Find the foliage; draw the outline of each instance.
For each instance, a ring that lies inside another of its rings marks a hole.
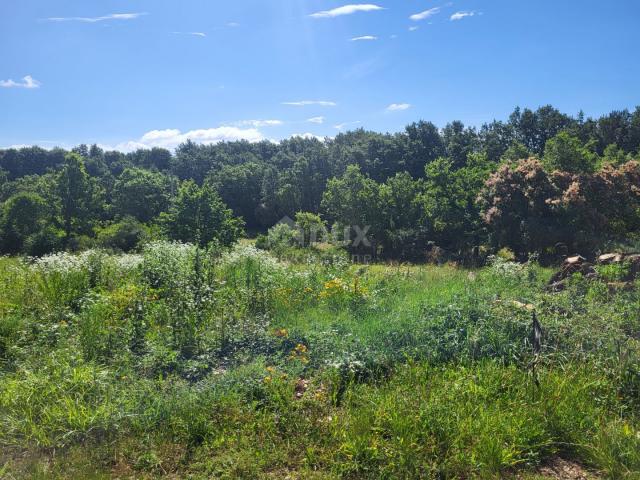
[[[572,251],[592,252],[611,238],[623,238],[627,232],[634,231],[639,220],[638,190],[635,186],[640,177],[638,162],[630,162],[617,168],[606,166],[600,171],[590,175],[584,174],[578,175],[562,172],[547,173],[540,162],[531,158],[512,166],[504,165],[490,177],[479,197],[483,218],[490,231],[490,239],[495,247],[508,247],[521,257],[530,252],[552,254],[557,244],[564,243]]]
[[[637,229],[634,195],[639,186],[632,170],[640,148],[640,108],[612,112],[600,117],[569,116],[548,105],[534,110],[516,108],[507,120],[494,120],[475,129],[455,120],[440,128],[428,121],[414,122],[398,133],[383,134],[361,129],[340,133],[334,138],[290,138],[279,143],[238,141],[203,145],[188,140],[173,152],[160,148],[129,152],[105,151],[97,145],[79,145],[70,152],[60,149],[46,150],[36,147],[0,150],[0,217],[1,252],[38,255],[62,249],[79,250],[115,243],[127,249],[137,241],[129,217],[167,238],[204,244],[213,241],[227,246],[240,236],[238,217],[244,221],[250,236],[264,234],[285,217],[293,218],[298,211],[320,216],[336,227],[331,234],[344,240],[351,254],[374,258],[417,261],[440,256],[476,265],[487,251],[509,245],[522,258],[532,249],[548,251],[560,242],[583,254],[593,254],[603,243],[620,242]],[[477,202],[479,191],[491,192],[504,167],[532,158],[537,158],[554,194],[548,195],[541,175],[517,177],[515,185],[502,191],[509,197],[494,196]],[[494,206],[493,200],[514,206],[512,215],[505,210],[504,223],[494,218],[487,223],[487,212]],[[30,210],[7,217],[25,195],[30,196]],[[120,240],[97,239],[99,232],[108,232]],[[551,202],[547,207],[537,203],[541,199]],[[132,240],[122,239],[128,229]],[[26,221],[33,213],[34,223]]]
[[[205,246],[212,242],[225,246],[233,244],[239,237],[242,231],[243,221],[233,217],[231,210],[227,208],[216,191],[211,187],[207,185],[200,187],[193,182],[185,182],[181,186],[168,212],[164,213],[161,220],[168,236],[173,239],[185,242],[190,242]]]
[[[4,204],[0,216],[0,237],[3,253],[11,253],[15,254],[33,249],[39,234],[46,226],[50,219],[51,210],[43,198],[34,193],[19,193],[9,198]]]
[[[566,132],[561,132],[546,143],[543,159],[543,165],[549,171],[560,171],[572,173],[589,173],[595,170],[596,157],[587,147],[583,146],[579,139]]]
[[[543,289],[550,272],[531,262],[523,265],[498,256],[488,268],[471,272],[449,266],[351,266],[342,261],[285,262],[245,244],[223,253],[180,243],[152,242],[138,255],[114,255],[98,250],[77,254],[61,253],[30,261],[0,258],[0,443],[4,449],[3,475],[30,478],[45,470],[48,477],[69,478],[92,472],[106,477],[115,476],[114,467],[132,477],[267,478],[275,471],[310,478],[500,477],[525,474],[557,456],[574,460],[608,478],[634,478],[639,470],[640,349],[634,334],[639,326],[638,291],[611,293],[597,281],[574,279],[566,292],[551,295]],[[545,332],[535,370],[531,338],[532,308]],[[624,272],[602,269],[609,280]]]
[[[174,184],[171,179],[163,174],[137,168],[126,168],[119,176],[114,185],[113,192],[113,207],[115,215],[122,217],[132,217],[143,223],[151,221],[168,208],[170,199],[170,194]]]
[[[310,246],[316,243],[324,241],[327,237],[326,223],[322,220],[320,216],[316,214],[308,212],[297,212],[295,218],[295,225],[300,231],[301,247]]]
[[[267,235],[257,239],[256,243],[256,247],[273,251],[277,255],[281,254],[291,247],[298,246],[300,243],[300,232],[288,224],[286,223],[279,223],[269,229]]]
[[[113,223],[99,230],[97,234],[97,241],[100,246],[104,248],[128,252],[133,250],[149,240],[151,235],[150,229],[142,223],[131,217],[124,217],[121,221]]]

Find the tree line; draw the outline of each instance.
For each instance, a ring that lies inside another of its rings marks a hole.
[[[567,251],[594,252],[607,242],[631,240],[640,225],[640,108],[612,112],[597,119],[566,115],[549,105],[535,110],[516,108],[506,121],[495,120],[475,129],[455,120],[441,129],[426,120],[410,124],[401,133],[385,134],[358,129],[324,140],[296,137],[276,143],[239,141],[200,146],[188,140],[173,152],[158,147],[126,153],[81,145],[69,151],[36,147],[0,150],[0,253],[38,255],[62,249],[76,250],[96,245],[128,251],[147,239],[162,237],[201,243],[231,244],[245,231],[254,234],[266,231],[284,217],[294,217],[299,211],[316,214],[338,231],[351,227],[366,228],[374,254],[386,258],[420,260],[434,245],[460,258],[506,247],[520,257],[535,252],[549,256],[562,244]]]

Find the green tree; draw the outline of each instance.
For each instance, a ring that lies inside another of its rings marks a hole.
[[[25,245],[29,238],[45,228],[51,221],[51,211],[50,207],[43,198],[36,194],[32,193],[18,193],[7,200],[2,206],[0,217],[0,230],[2,231],[1,242],[3,253],[8,253],[15,254],[24,251]]]
[[[173,239],[205,246],[212,242],[216,242],[221,245],[228,246],[236,242],[242,233],[244,221],[233,216],[233,212],[224,204],[219,195],[211,185],[206,185],[199,187],[194,181],[185,181],[179,188],[178,193],[169,210],[161,215],[161,222],[167,235]]]
[[[570,128],[577,122],[570,117],[560,112],[548,104],[534,111],[527,109],[521,110],[517,107],[510,117],[509,123],[514,130],[515,136],[515,140],[523,144],[528,151],[538,156],[542,156],[547,141],[562,131]]]
[[[377,257],[378,246],[384,229],[384,220],[380,214],[380,185],[366,176],[362,174],[358,166],[350,165],[343,176],[329,180],[322,201],[322,206],[330,219],[336,222],[343,228],[349,228],[354,236],[352,248],[369,251]]]
[[[506,150],[501,158],[502,161],[511,162],[515,162],[533,157],[531,154],[524,145],[518,142],[513,142]]]
[[[138,168],[126,168],[115,182],[113,194],[113,206],[115,215],[122,217],[131,216],[142,222],[149,222],[168,208],[173,183],[171,178],[163,174]]]
[[[96,220],[94,214],[97,206],[101,206],[99,202],[100,190],[87,174],[82,157],[76,153],[70,153],[65,156],[65,162],[56,179],[57,192],[60,203],[60,209],[65,237],[64,243],[67,247],[73,234],[90,232],[92,220]]]
[[[573,173],[585,173],[594,171],[596,166],[597,157],[587,148],[583,145],[577,137],[573,136],[566,132],[561,132],[549,140],[546,145],[543,160],[544,167],[549,171],[563,171]]]
[[[403,142],[402,147],[403,162],[402,167],[407,172],[414,178],[422,176],[425,166],[440,156],[444,155],[445,151],[443,140],[437,127],[431,122],[420,121],[406,126],[404,134],[401,138]]]
[[[264,173],[264,168],[262,164],[252,162],[239,165],[225,165],[209,177],[207,181],[212,183],[225,203],[231,208],[235,215],[241,217],[245,220],[248,229],[259,227],[261,222],[256,214],[256,211],[260,203]]]
[[[401,172],[388,179],[380,188],[380,216],[383,222],[382,246],[384,256],[389,258],[416,259],[423,257],[427,240],[427,231],[423,222],[422,207],[419,201],[424,186],[422,180],[414,180],[408,172]]]
[[[453,163],[445,158],[440,158],[425,168],[425,188],[421,200],[425,217],[425,222],[429,227],[431,239],[444,248],[455,251],[461,254],[480,244],[481,233],[480,210],[476,202],[476,198],[489,175],[492,164],[481,155],[475,154],[469,157],[468,165],[460,169],[455,169]]]
[[[610,144],[605,148],[602,159],[603,163],[615,166],[619,166],[631,160],[631,155],[628,155],[623,149],[619,148],[617,144]]]
[[[477,150],[479,143],[478,135],[474,128],[469,127],[465,127],[463,123],[459,121],[454,121],[445,126],[442,133],[443,139],[446,149],[447,157],[451,160],[453,168],[461,168],[465,166],[469,155]]]
[[[302,247],[312,246],[312,243],[321,241],[326,235],[326,225],[319,215],[308,212],[297,212],[295,218],[295,223],[301,232]]]

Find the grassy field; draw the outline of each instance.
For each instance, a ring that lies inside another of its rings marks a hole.
[[[520,265],[500,260],[476,272],[450,266],[359,266],[332,252],[296,252],[296,262],[285,262],[245,244],[227,253],[206,252],[181,244],[154,243],[138,255],[112,255],[94,250],[77,256],[61,254],[34,261],[0,258],[0,478],[266,478],[279,479],[548,478],[540,468],[560,457],[577,463],[597,478],[640,479],[640,295],[635,291],[612,291],[604,281],[574,278],[564,293],[548,294],[544,287],[552,272],[534,264]],[[535,313],[543,328],[541,351],[534,355],[532,320]],[[622,273],[610,268],[601,273],[613,279]]]

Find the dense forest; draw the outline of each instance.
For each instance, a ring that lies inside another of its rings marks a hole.
[[[372,255],[387,259],[424,260],[426,251],[434,246],[461,260],[506,247],[521,259],[534,251],[544,257],[574,251],[588,254],[617,241],[632,241],[640,225],[640,109],[615,111],[596,119],[564,114],[549,105],[535,110],[516,108],[507,121],[494,121],[475,129],[455,120],[442,128],[422,120],[393,135],[356,129],[324,140],[296,137],[278,143],[241,141],[202,146],[188,140],[173,152],[159,148],[124,153],[81,145],[69,151],[36,147],[0,150],[0,253],[39,256],[56,250],[80,250],[96,246],[129,252],[148,239],[167,238],[202,244],[231,244],[244,233],[262,234],[282,219],[306,212],[334,233],[356,228],[368,236]]]

